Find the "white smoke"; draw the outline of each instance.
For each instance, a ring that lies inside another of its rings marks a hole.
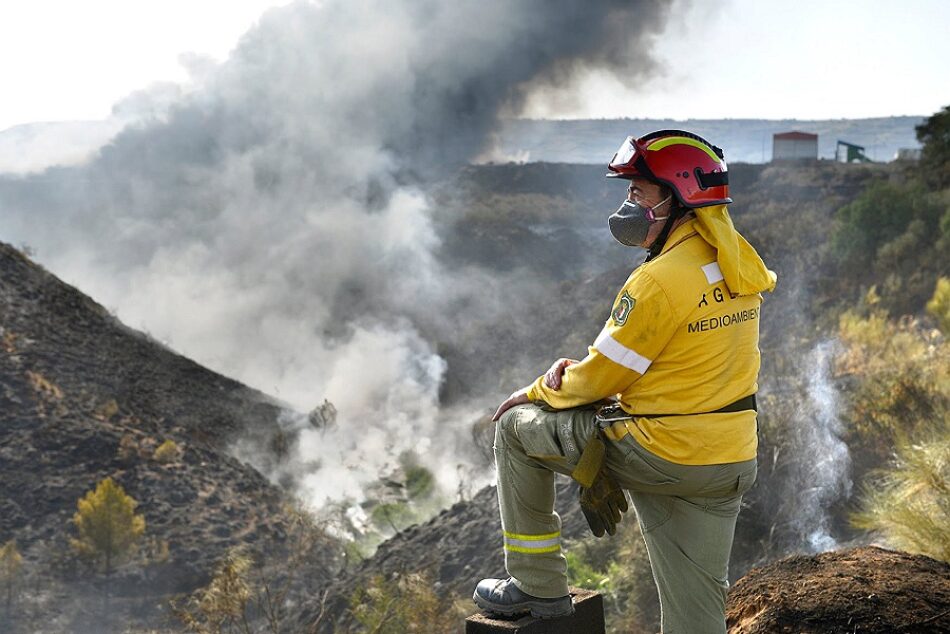
[[[852,485],[850,477],[850,453],[847,445],[841,438],[843,430],[839,416],[839,395],[831,379],[831,366],[835,353],[836,341],[826,341],[817,345],[810,354],[808,361],[809,373],[805,400],[796,413],[798,438],[793,442],[798,455],[795,463],[796,472],[790,480],[791,490],[787,493],[797,498],[795,523],[797,531],[803,538],[811,552],[819,552],[836,548],[837,542],[833,536],[829,513],[832,505],[850,496]]]
[[[633,78],[652,72],[648,41],[661,34],[667,3],[553,0],[439,2],[435,0],[330,0],[318,3],[298,2],[267,12],[223,64],[195,61],[188,88],[135,94],[116,108],[140,115],[83,167],[54,169],[34,177],[0,178],[0,239],[34,247],[42,264],[116,312],[119,318],[211,368],[274,395],[303,413],[329,398],[340,411],[335,430],[300,435],[300,480],[313,501],[353,493],[368,474],[376,476],[404,446],[424,447],[441,433],[439,386],[448,370],[436,350],[438,341],[456,345],[474,322],[495,319],[504,298],[531,286],[531,280],[497,279],[484,270],[454,270],[436,259],[438,214],[427,197],[430,184],[487,150],[500,110],[516,110],[527,94],[540,87],[569,86],[589,68],[601,68]]]
[[[325,392],[336,411],[336,418],[320,428],[314,428],[305,415],[290,416],[285,426],[299,434],[297,444],[271,475],[279,480],[289,476],[298,493],[312,505],[318,507],[328,500],[361,499],[365,487],[382,472],[396,470],[398,456],[410,450],[425,456],[438,432],[438,387],[445,369],[445,361],[430,352],[427,343],[419,337],[411,335],[411,327],[400,332],[371,326],[366,328],[360,327],[338,353],[328,373],[331,377]],[[371,351],[373,363],[367,366],[367,351]]]

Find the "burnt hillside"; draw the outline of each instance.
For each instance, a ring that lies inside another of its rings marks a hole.
[[[6,244],[0,246],[0,544],[14,538],[24,560],[25,586],[43,590],[29,593],[13,619],[2,620],[4,632],[105,632],[152,612],[165,598],[206,584],[220,558],[233,547],[243,546],[260,557],[280,557],[295,530],[287,496],[250,467],[228,456],[225,446],[239,434],[267,439],[277,431],[278,405],[263,395],[195,364],[122,325],[97,303],[65,284]],[[68,547],[77,500],[108,475],[139,503],[137,511],[145,517],[147,542],[140,559],[103,576],[81,563]],[[335,567],[336,550],[327,538],[311,559],[324,570]],[[176,459],[157,460],[154,449],[170,439],[181,449]],[[98,600],[106,594],[114,597],[107,611]],[[143,607],[141,596],[158,599]]]
[[[27,632],[182,631],[182,624],[169,617],[168,600],[206,585],[224,557],[240,546],[253,557],[254,588],[282,588],[282,621],[287,631],[358,631],[352,603],[360,590],[423,573],[440,602],[468,606],[472,586],[480,577],[502,574],[496,499],[490,487],[381,543],[343,543],[326,535],[327,527],[298,521],[292,496],[230,453],[238,441],[269,449],[267,459],[280,466],[296,439],[280,427],[281,403],[174,353],[146,335],[127,328],[93,300],[57,279],[11,246],[0,244],[0,545],[13,538],[24,557],[24,577],[13,617],[1,611],[0,631]],[[434,311],[416,324],[449,364],[442,389],[443,406],[472,401],[483,405],[532,379],[556,357],[582,355],[609,313],[612,296],[643,254],[612,243],[604,220],[623,196],[621,185],[604,179],[600,167],[541,164],[469,167],[432,196],[439,206],[440,264],[519,285],[499,299],[487,288],[483,299],[492,309],[463,311],[443,340],[445,316]],[[801,456],[821,456],[827,447],[807,444],[820,413],[811,399],[815,345],[834,335],[835,308],[856,303],[869,279],[836,275],[827,239],[836,212],[870,186],[896,177],[889,166],[850,166],[820,162],[797,165],[734,165],[732,171],[735,223],[779,274],[779,286],[763,306],[759,479],[739,520],[731,571],[733,579],[791,552],[801,552],[816,527],[846,543],[866,539],[847,524],[854,500],[815,475]],[[108,475],[138,501],[148,540],[137,557],[105,576],[77,559],[69,546],[76,501]],[[597,555],[583,560],[588,566],[607,566],[618,542],[589,538],[569,486],[563,483],[558,503],[572,552]],[[621,587],[615,594],[644,607],[637,622],[646,627],[657,618],[649,571],[632,516],[622,558],[638,575],[635,593]],[[486,471],[491,429],[484,416],[472,434],[453,439],[471,450],[474,469]],[[157,458],[155,448],[171,439],[181,450],[171,460]],[[866,454],[855,479],[882,462],[877,454]],[[249,607],[251,621],[264,632],[265,615]],[[917,587],[909,576],[906,592]]]

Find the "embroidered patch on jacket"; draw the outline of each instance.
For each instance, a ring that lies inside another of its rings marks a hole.
[[[633,298],[625,291],[624,291],[615,306],[611,314],[612,319],[617,326],[621,326],[624,325],[633,309],[636,302],[635,298]]]

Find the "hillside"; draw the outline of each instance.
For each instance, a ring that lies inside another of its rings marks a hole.
[[[299,519],[292,493],[269,481],[257,468],[235,458],[234,446],[248,443],[264,449],[269,465],[280,465],[298,439],[281,425],[282,404],[185,358],[124,325],[93,300],[49,274],[16,249],[0,243],[0,544],[14,538],[25,560],[14,613],[2,617],[0,630],[14,632],[179,632],[184,627],[170,615],[168,600],[206,587],[226,556],[242,546],[254,562],[246,580],[251,594],[280,589],[279,631],[361,632],[353,603],[373,608],[376,596],[403,605],[436,605],[451,625],[432,623],[432,631],[451,631],[467,609],[474,581],[503,572],[494,489],[484,488],[465,498],[430,519],[407,528],[388,517],[396,535],[381,544],[363,541],[371,527],[351,525],[356,542],[328,536],[332,526]],[[841,312],[859,305],[877,274],[872,266],[838,277],[828,229],[839,209],[861,199],[867,189],[903,177],[892,166],[816,163],[793,166],[736,164],[732,167],[735,223],[779,273],[780,285],[764,304],[759,479],[740,516],[731,571],[743,627],[772,627],[758,599],[768,591],[784,598],[805,579],[799,559],[769,564],[791,553],[833,550],[869,539],[848,523],[857,498],[851,486],[885,463],[893,442],[872,444],[840,424],[853,414],[847,399],[860,394],[860,365],[835,373],[825,352]],[[594,165],[469,166],[431,194],[438,207],[439,263],[457,270],[478,269],[487,278],[520,282],[520,290],[492,310],[470,311],[445,334],[444,315],[430,314],[417,325],[449,364],[440,396],[447,411],[475,398],[480,405],[533,378],[556,356],[582,354],[602,323],[613,295],[641,254],[612,245],[603,220],[623,195]],[[656,619],[655,593],[633,517],[614,541],[589,538],[569,484],[562,482],[558,502],[575,565],[599,573],[620,553],[626,566],[600,587],[610,596],[611,618],[647,632]],[[68,546],[77,499],[109,475],[139,502],[148,540],[137,557],[105,576],[77,560]],[[946,593],[927,576],[944,569],[907,556],[907,568],[865,549],[840,553],[840,562],[866,559],[867,569],[846,569],[810,603],[790,606],[820,619],[840,586],[859,590],[865,577],[889,585],[893,569],[902,571],[899,592],[908,597],[931,591],[938,615]],[[451,441],[466,448],[472,473],[486,474],[492,424],[474,407]],[[904,297],[885,296],[878,305],[919,307],[922,289],[933,289],[933,268],[916,267],[927,274]],[[905,331],[930,337],[907,377],[917,377],[944,340],[906,319]],[[905,623],[903,613],[876,602],[854,624]],[[251,601],[245,609],[255,632],[273,631],[262,608]],[[172,439],[182,452],[171,461],[156,458],[155,448]],[[932,394],[909,382],[905,390],[931,404]],[[919,257],[944,265],[918,242],[911,245]],[[406,483],[382,480],[379,490],[404,490]],[[359,509],[370,515],[380,500],[369,497]],[[826,393],[834,393],[841,406],[822,401]],[[485,304],[496,302],[486,289]]]
[[[287,508],[291,500],[249,466],[230,457],[225,447],[239,436],[267,439],[277,431],[278,405],[272,399],[207,370],[119,323],[102,307],[37,266],[12,247],[0,243],[0,485],[0,543],[14,537],[24,558],[25,586],[33,589],[15,619],[3,622],[5,632],[102,632],[140,616],[154,618],[154,606],[142,605],[142,596],[167,597],[205,585],[218,561],[232,548],[243,544],[259,556],[280,557],[297,528]],[[121,567],[108,577],[92,573],[69,551],[68,538],[76,533],[70,523],[78,499],[109,475],[139,502],[137,511],[145,517],[148,540],[140,559]],[[321,569],[334,568],[337,550],[328,538],[314,550],[312,561]],[[182,452],[177,460],[159,461],[154,450],[166,440],[174,441]],[[107,611],[99,599],[105,594],[113,597]]]

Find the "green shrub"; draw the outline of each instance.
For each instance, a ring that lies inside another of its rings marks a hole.
[[[659,627],[659,603],[646,549],[634,514],[631,510],[619,526],[617,534],[609,538],[595,539],[591,538],[569,544],[565,554],[568,562],[568,581],[572,585],[598,591],[603,595],[607,631],[657,631]]]
[[[950,335],[950,279],[942,276],[938,281],[933,295],[926,307],[928,312],[936,319],[938,326],[945,335]]]
[[[611,578],[607,571],[596,570],[592,564],[583,557],[582,549],[575,548],[565,553],[567,561],[569,581],[570,585],[593,590],[601,590],[609,585]]]
[[[381,530],[385,531],[390,529],[394,532],[398,532],[411,524],[414,518],[413,511],[406,502],[391,502],[376,505],[370,513],[370,518],[373,524]]]
[[[407,494],[410,500],[416,500],[430,497],[434,491],[435,487],[434,477],[431,471],[424,467],[418,465],[414,465],[406,469],[405,484]]]
[[[916,134],[918,139],[923,145],[920,166],[923,177],[930,186],[938,189],[950,187],[950,106],[946,106],[916,127]]]
[[[941,210],[938,206],[929,203],[926,190],[919,187],[898,184],[877,180],[852,202],[840,208],[837,213],[837,223],[831,237],[832,249],[840,261],[857,267],[868,266],[873,262],[880,247],[902,234],[913,219],[926,219],[928,225],[936,226]]]
[[[942,254],[950,241],[942,237],[941,224],[948,207],[940,194],[931,193],[917,182],[900,183],[876,180],[852,202],[838,209],[829,242],[830,254],[838,269],[836,278],[842,286],[836,290],[848,302],[851,288],[878,284],[883,306],[892,315],[916,314],[932,291],[936,278],[947,273],[947,260]]]

